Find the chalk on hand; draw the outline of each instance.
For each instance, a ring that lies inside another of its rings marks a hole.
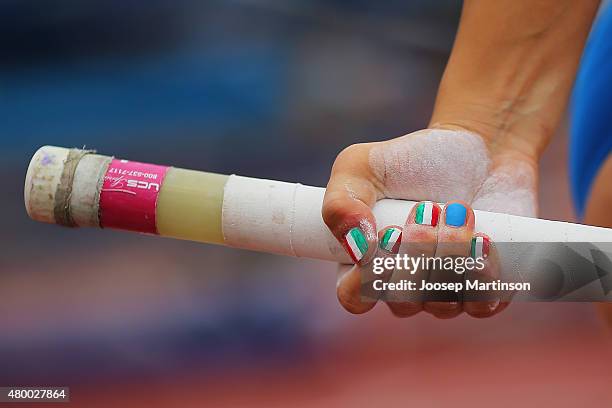
[[[292,183],[244,177],[235,175],[228,176],[116,159],[85,150],[46,146],[39,149],[32,158],[26,177],[24,195],[27,212],[33,220],[73,227],[93,227],[121,229],[272,253],[350,263],[350,258],[326,227],[320,215],[324,189]],[[493,242],[612,242],[612,230],[584,225],[522,217],[476,210],[476,230],[489,235]],[[378,202],[373,209],[379,230],[389,225],[402,225],[415,202],[386,199]]]

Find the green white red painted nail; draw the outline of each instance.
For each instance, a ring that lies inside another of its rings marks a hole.
[[[415,218],[416,223],[421,225],[436,226],[438,222],[440,210],[437,206],[430,202],[421,203],[417,206]]]
[[[345,238],[346,246],[349,253],[355,263],[359,262],[365,255],[367,251],[369,246],[366,238],[362,230],[358,227],[354,227],[346,233]]]
[[[472,237],[471,248],[471,256],[473,259],[482,258],[486,258],[489,252],[490,244],[489,239],[485,237],[480,236]]]
[[[399,247],[401,243],[402,232],[399,228],[389,227],[385,232],[381,240],[379,245],[381,249],[385,250],[392,253],[396,253],[399,251]]]

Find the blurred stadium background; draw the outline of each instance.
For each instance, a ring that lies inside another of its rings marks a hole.
[[[394,319],[381,304],[366,316],[352,316],[342,311],[335,299],[335,265],[109,231],[71,230],[34,223],[27,218],[22,201],[23,178],[31,154],[41,145],[83,146],[120,157],[196,169],[324,185],[336,153],[349,144],[398,136],[426,126],[462,7],[460,1],[310,1],[296,0],[152,1],[5,0],[0,3],[0,172],[3,176],[0,225],[0,385],[66,385],[72,388],[72,405],[89,407],[226,406],[360,406],[383,403],[422,406],[610,405],[610,337],[589,304],[515,304],[495,319],[438,321],[424,314],[405,320]],[[565,128],[561,130],[542,161],[542,217],[561,220],[574,219],[567,185]]]

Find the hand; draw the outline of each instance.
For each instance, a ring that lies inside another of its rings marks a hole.
[[[370,263],[379,251],[379,234],[371,208],[376,201],[383,198],[439,201],[461,200],[455,205],[463,205],[466,214],[464,226],[448,226],[445,212],[441,212],[440,225],[428,228],[416,223],[415,210],[408,215],[399,252],[410,251],[410,242],[421,242],[424,251],[440,256],[443,249],[437,246],[438,241],[459,243],[452,254],[465,256],[473,235],[474,216],[471,208],[527,216],[536,216],[537,160],[510,149],[496,149],[478,135],[460,128],[454,127],[421,130],[389,141],[354,145],[340,153],[333,166],[322,209],[323,219],[334,235],[345,247],[356,263],[354,267],[342,266],[339,271],[337,289],[338,300],[351,313],[363,313],[374,307],[376,301],[363,301],[361,294],[362,267],[370,268]],[[438,317],[453,317],[464,311],[476,316],[492,315],[503,308],[503,304],[484,314],[480,307],[465,306],[458,302],[454,305],[422,305],[405,302],[386,301],[392,312],[399,316],[410,316],[423,309]],[[387,277],[392,280],[400,278],[400,274]]]
[[[461,18],[453,49],[439,87],[429,128],[390,141],[353,145],[341,152],[334,163],[322,210],[324,222],[356,261],[357,267],[340,269],[337,290],[341,304],[350,312],[362,313],[374,307],[374,302],[362,302],[360,295],[361,268],[368,265],[378,250],[377,228],[371,208],[378,199],[389,198],[444,202],[460,199],[470,214],[469,204],[477,209],[528,216],[536,216],[537,161],[556,129],[564,112],[584,43],[599,2],[595,0],[578,2],[549,0],[540,2],[518,1],[494,2],[473,0],[464,2]],[[464,227],[460,242],[464,242],[472,231]],[[394,313],[405,316],[398,308],[388,304]],[[408,214],[407,230],[415,228]],[[446,227],[439,225],[437,231],[438,239]],[[426,311],[436,314],[427,306]]]

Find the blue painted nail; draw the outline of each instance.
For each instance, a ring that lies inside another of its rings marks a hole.
[[[445,220],[447,225],[456,227],[460,227],[464,225],[466,220],[467,210],[465,206],[459,203],[453,203],[446,206],[446,211],[445,209],[446,216]]]

